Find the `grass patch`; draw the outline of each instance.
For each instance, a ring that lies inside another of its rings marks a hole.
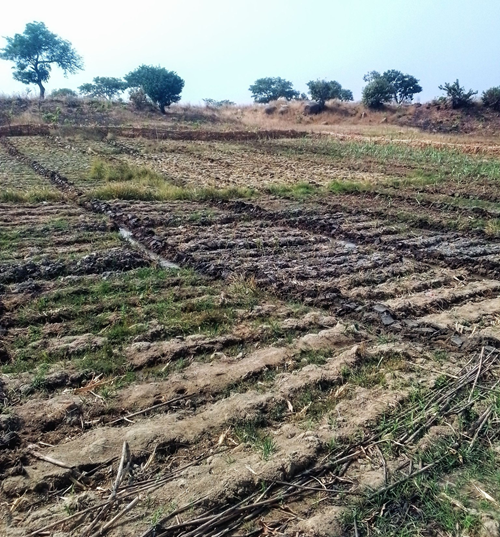
[[[62,194],[58,191],[48,187],[41,187],[25,190],[15,189],[7,189],[0,191],[0,203],[25,203],[54,202],[61,201],[63,198]]]
[[[195,188],[190,188],[180,187],[166,183],[160,185],[140,184],[133,182],[117,182],[94,189],[89,195],[91,197],[104,200],[115,200],[113,199],[148,201],[173,201],[182,200],[201,201],[224,200],[243,198],[251,198],[255,196],[255,191],[251,189],[243,187],[236,187],[221,189],[211,187]]]
[[[428,177],[433,183],[435,177],[438,181],[446,178],[458,183],[468,180],[488,179],[497,182],[500,178],[500,160],[482,155],[474,155],[463,153],[457,148],[424,146],[420,147],[395,143],[377,143],[373,141],[364,141],[325,139],[310,139],[304,138],[295,140],[278,140],[261,149],[287,156],[304,155],[320,155],[354,169],[369,166],[371,171],[385,173],[395,167],[401,168],[406,176],[417,175],[426,182]]]
[[[320,189],[319,187],[306,182],[300,182],[293,185],[285,184],[287,185],[277,184],[270,185],[265,188],[265,192],[274,196],[281,197],[299,199],[305,198],[313,195],[317,193]]]
[[[267,434],[260,428],[262,424],[259,420],[248,420],[235,426],[234,431],[235,436],[241,443],[245,443],[251,446],[261,454],[262,459],[266,461],[270,459],[273,454],[277,451],[277,446],[273,438]]]
[[[329,192],[336,194],[341,194],[356,193],[365,192],[370,190],[373,188],[367,183],[347,181],[341,181],[337,180],[329,183],[328,188]]]

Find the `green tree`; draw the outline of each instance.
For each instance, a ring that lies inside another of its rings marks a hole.
[[[322,106],[323,108],[327,100],[338,99],[344,101],[348,101],[353,100],[353,96],[350,90],[343,89],[340,83],[336,81],[317,80],[308,82],[307,84],[311,98]]]
[[[0,52],[0,58],[5,60],[14,62],[14,79],[25,84],[35,84],[39,86],[41,100],[45,97],[45,89],[44,85],[50,78],[51,70],[54,65],[62,69],[65,76],[83,69],[83,62],[70,43],[49,31],[43,22],[33,22],[27,24],[23,34],[17,34],[13,37],[6,37],[7,45]]]
[[[173,71],[169,71],[164,68],[144,65],[142,65],[135,70],[129,73],[124,77],[128,87],[135,90],[142,89],[151,101],[157,105],[162,114],[166,113],[165,108],[179,101],[181,97],[180,95],[185,83],[183,79]]]
[[[419,83],[419,80],[413,76],[408,74],[404,74],[400,71],[396,70],[388,70],[382,74],[382,77],[386,79],[393,87],[393,98],[396,103],[400,104],[412,102],[415,94],[422,92],[422,88]]]
[[[81,94],[91,97],[104,98],[111,100],[127,89],[128,85],[126,82],[119,78],[111,77],[95,77],[92,83],[87,83],[82,85],[78,88]]]
[[[343,88],[340,93],[340,100],[345,102],[354,100],[353,94],[351,90],[345,89]]]
[[[370,83],[378,79],[385,79],[392,87],[392,100],[399,104],[408,103],[412,102],[414,95],[418,93],[422,92],[422,88],[419,84],[419,80],[413,76],[394,69],[386,71],[382,74],[377,71],[372,71],[366,74],[363,78],[364,81]],[[379,84],[379,89],[382,89],[382,84]]]
[[[461,87],[458,78],[453,84],[445,83],[444,85],[440,85],[438,88],[446,93],[446,97],[448,101],[451,105],[453,109],[463,108],[471,105],[473,101],[473,96],[479,92],[471,90],[467,91],[466,92],[465,87]]]
[[[287,100],[298,99],[300,95],[293,87],[292,83],[280,77],[267,77],[256,80],[254,84],[249,87],[249,89],[255,102],[260,103],[268,103],[271,101],[283,98]]]
[[[378,77],[370,81],[364,88],[362,94],[362,101],[365,106],[374,109],[382,108],[384,104],[390,102],[393,98],[394,87],[383,77]]]
[[[500,87],[493,87],[483,92],[482,97],[483,106],[491,108],[496,111],[500,111]]]

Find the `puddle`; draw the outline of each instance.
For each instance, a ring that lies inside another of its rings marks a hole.
[[[135,247],[146,254],[150,258],[155,261],[163,268],[172,268],[179,269],[180,267],[146,248],[140,243],[133,238],[131,232],[124,228],[119,228],[119,235],[130,243]]]

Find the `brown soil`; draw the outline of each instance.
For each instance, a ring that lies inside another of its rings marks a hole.
[[[65,161],[55,170],[53,147],[70,161],[83,154],[82,146],[73,152],[51,138],[31,144],[4,137],[0,162],[10,177],[21,170],[18,180],[51,185],[64,195],[64,203],[2,204],[0,215],[0,237],[7,246],[0,260],[0,360],[6,367],[0,378],[0,455],[2,531],[11,536],[37,531],[81,535],[221,535],[341,535],[347,530],[341,516],[370,489],[379,492],[405,478],[409,457],[429,450],[436,441],[458,442],[454,435],[468,394],[483,386],[486,393],[496,385],[500,311],[500,241],[482,232],[450,226],[451,214],[423,204],[415,218],[401,218],[402,213],[415,211],[417,204],[402,196],[389,208],[383,196],[342,194],[298,200],[262,195],[254,200],[145,202],[88,200],[80,186],[69,181]],[[204,133],[188,140],[254,140],[256,136]],[[394,450],[382,453],[387,418],[394,419]],[[142,153],[126,150],[131,140],[118,140],[120,158],[128,160]],[[117,229],[126,228],[142,249],[118,240]],[[424,415],[419,415],[412,397],[424,390]],[[185,146],[167,145],[183,167]],[[162,269],[153,254],[179,265],[181,269]],[[208,166],[206,158],[190,154],[190,165]],[[113,488],[121,460],[127,477]],[[478,420],[466,438],[468,446],[482,425]],[[481,399],[466,404],[482,417]],[[133,499],[133,506],[117,520],[111,520]],[[95,508],[110,497],[109,509]],[[250,145],[250,166],[258,161]],[[84,166],[73,173],[83,180]],[[448,430],[438,419],[448,419]]]

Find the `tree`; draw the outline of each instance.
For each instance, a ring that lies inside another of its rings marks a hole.
[[[65,76],[83,69],[83,62],[70,43],[49,31],[43,22],[33,22],[27,24],[23,34],[17,34],[13,37],[6,37],[7,46],[0,50],[0,59],[14,62],[14,79],[25,84],[35,84],[39,86],[41,100],[45,97],[45,88],[43,84],[49,80],[52,66],[55,65],[63,70]]]
[[[307,85],[312,99],[320,104],[322,108],[324,108],[326,101],[334,99],[345,101],[353,100],[353,96],[350,90],[343,89],[340,83],[336,81],[317,80],[308,82]]]
[[[374,109],[382,108],[384,104],[390,102],[393,98],[394,87],[383,77],[378,77],[370,81],[364,88],[362,94],[362,101],[365,106]]]
[[[165,108],[179,101],[181,93],[185,83],[183,79],[173,71],[169,71],[164,68],[144,65],[142,65],[135,70],[129,73],[124,77],[128,87],[135,90],[142,89],[151,101],[158,106],[162,114],[166,113]]]
[[[352,91],[347,89],[342,89],[340,93],[340,100],[343,101],[347,102],[348,101],[353,101],[354,99]]]
[[[452,108],[455,109],[467,107],[471,105],[473,101],[472,97],[479,92],[471,90],[467,91],[466,92],[465,87],[461,87],[458,78],[453,84],[445,83],[444,85],[440,85],[439,89],[445,92],[447,100],[451,103]]]
[[[393,87],[393,98],[396,103],[400,104],[412,102],[415,94],[422,92],[422,88],[419,84],[419,80],[413,76],[408,74],[404,74],[400,71],[396,70],[389,70],[383,73],[382,77],[386,79]]]
[[[62,88],[54,90],[53,90],[50,95],[51,97],[55,98],[76,97],[77,97],[77,93],[73,90],[68,88]]]
[[[414,95],[418,93],[422,92],[422,88],[419,84],[419,80],[413,76],[408,74],[404,74],[400,71],[396,70],[389,70],[381,74],[376,71],[372,71],[366,74],[363,78],[364,81],[370,83],[380,79],[385,79],[392,87],[392,100],[399,104],[408,103],[412,102]],[[378,88],[382,88],[382,84],[380,84]]]
[[[127,89],[128,85],[126,82],[119,78],[111,77],[95,77],[92,83],[87,83],[82,85],[78,88],[81,94],[91,97],[104,98],[111,100]]]
[[[482,97],[483,106],[491,108],[496,111],[500,111],[500,87],[493,87],[483,92]]]
[[[300,97],[299,92],[293,89],[292,83],[280,77],[267,77],[256,80],[254,84],[249,87],[249,89],[255,102],[260,103],[268,103],[271,101],[283,98],[289,101]]]

